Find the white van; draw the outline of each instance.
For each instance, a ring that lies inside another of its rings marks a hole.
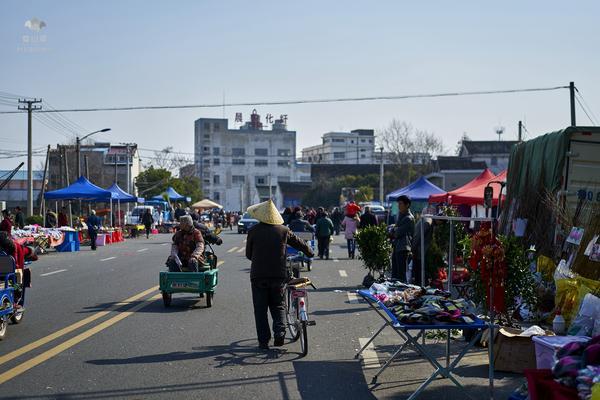
[[[128,219],[127,224],[134,225],[138,225],[142,223],[142,217],[148,208],[155,219],[155,210],[153,206],[135,206],[128,217]],[[155,220],[155,224],[159,222]]]

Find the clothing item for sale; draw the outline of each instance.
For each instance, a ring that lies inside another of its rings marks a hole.
[[[587,342],[572,342],[568,343],[556,352],[556,362],[552,369],[552,372],[556,380],[563,385],[573,387],[577,386],[577,379],[580,370],[587,368],[587,366],[593,366],[600,367],[600,335],[594,337]]]

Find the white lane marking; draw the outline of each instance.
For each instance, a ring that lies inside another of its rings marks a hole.
[[[114,255],[113,257],[103,258],[105,259],[100,259],[100,261],[106,261],[111,260],[116,258]]]
[[[165,243],[160,244],[163,246],[169,245],[172,243],[167,243],[169,242]]]
[[[363,351],[361,355],[363,359],[364,367],[365,369],[376,368],[380,368],[380,363],[376,352],[372,341]],[[369,338],[359,338],[359,344],[361,348],[369,341]]]
[[[360,299],[358,297],[356,293],[352,292],[347,292],[348,302],[351,304],[358,304],[360,303]]]
[[[235,250],[239,247],[235,246],[233,247],[227,251],[227,253],[231,253],[235,251]]]
[[[143,252],[149,250],[147,248],[144,248],[137,250],[137,252]]]
[[[340,276],[343,277],[348,277],[348,275],[346,271],[344,270],[340,270],[338,271]]]
[[[246,250],[244,249],[246,248],[242,247],[238,250],[237,249],[237,253],[242,253],[242,252]]]
[[[333,262],[339,262],[339,259],[335,258],[334,257]]]
[[[39,276],[47,276],[67,271],[66,269],[62,269],[54,271],[47,273],[42,274]]]

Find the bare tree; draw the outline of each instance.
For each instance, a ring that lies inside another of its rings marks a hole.
[[[457,145],[455,149],[455,155],[459,155],[462,148],[462,145],[464,141],[469,141],[471,140],[469,136],[468,136],[466,132],[463,132],[463,135],[462,135],[460,140],[457,143]]]
[[[192,159],[185,157],[178,153],[173,151],[173,147],[170,146],[165,148],[160,151],[154,151],[154,155],[152,165],[158,168],[162,168],[168,170],[172,172],[177,172],[179,168],[188,164],[192,163]]]
[[[383,146],[385,151],[389,153],[392,160],[395,164],[415,163],[415,159],[426,161],[424,158],[430,159],[444,151],[443,143],[435,134],[422,130],[416,129],[410,124],[404,121],[393,119],[386,128],[378,132],[379,143]]]

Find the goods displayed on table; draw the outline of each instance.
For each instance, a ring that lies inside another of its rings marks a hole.
[[[30,226],[26,226],[22,229],[13,229],[12,233],[12,237],[14,241],[20,244],[32,244],[44,248],[60,246],[64,242],[66,232],[75,232],[72,228],[67,227],[55,228],[45,228],[38,225],[32,225]]]
[[[472,302],[462,299],[450,299],[450,294],[434,288],[422,288],[417,286],[385,281],[384,283],[374,283],[369,289],[372,295],[381,301],[393,312],[400,322],[408,324],[471,324],[475,322],[474,306]]]

